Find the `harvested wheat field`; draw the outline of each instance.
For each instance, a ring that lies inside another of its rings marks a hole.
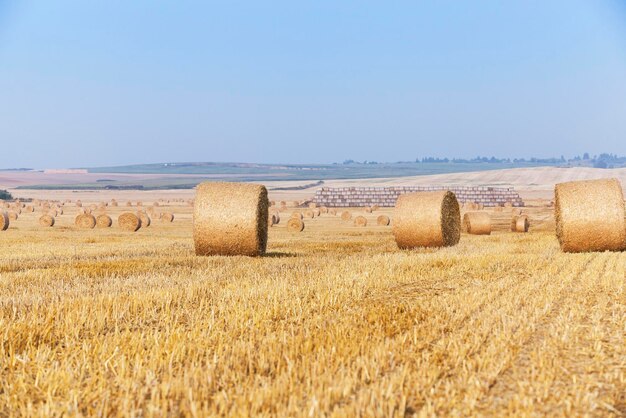
[[[70,215],[58,218],[54,228],[39,228],[39,214],[23,214],[0,235],[0,415],[132,415],[339,416],[560,415],[623,416],[626,412],[626,325],[625,252],[571,254],[562,252],[554,232],[553,208],[524,208],[531,222],[529,234],[511,233],[511,211],[492,212],[492,235],[475,236],[464,233],[456,247],[398,250],[390,226],[376,224],[380,214],[394,218],[392,209],[360,214],[369,222],[362,229],[327,213],[307,220],[306,229],[298,234],[290,233],[285,222],[270,228],[266,255],[262,257],[195,257],[191,207],[184,203],[167,209],[176,215],[176,223],[162,222],[131,235],[120,228],[82,229],[73,224],[77,209],[66,207]],[[126,207],[111,208],[106,212],[116,220]]]

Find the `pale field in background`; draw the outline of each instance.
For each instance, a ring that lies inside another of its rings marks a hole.
[[[282,416],[525,415],[529,414],[619,416],[626,414],[626,322],[625,253],[563,254],[554,236],[552,208],[527,207],[532,223],[530,234],[508,233],[511,211],[493,212],[496,231],[490,236],[462,236],[461,243],[453,248],[400,251],[394,243],[390,227],[375,226],[376,217],[392,210],[363,214],[370,224],[361,229],[330,215],[307,221],[303,233],[291,234],[284,228],[293,208],[282,213],[281,224],[270,229],[268,255],[262,258],[194,256],[191,208],[182,204],[156,209],[176,213],[174,224],[158,222],[134,234],[118,230],[116,219],[128,198],[141,199],[148,208],[147,193],[98,195],[100,199],[116,197],[121,207],[108,210],[115,222],[110,230],[78,230],[72,225],[77,209],[69,204],[53,228],[42,228],[36,223],[40,213],[22,215],[0,239],[0,415],[127,415],[144,416],[187,415]],[[180,192],[154,193],[153,197],[176,198]]]

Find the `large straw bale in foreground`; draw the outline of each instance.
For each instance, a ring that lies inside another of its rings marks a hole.
[[[112,226],[112,219],[106,214],[100,214],[96,219],[96,224],[98,228],[108,228]]]
[[[49,214],[45,214],[39,218],[39,224],[44,227],[53,227],[55,223],[55,218]]]
[[[266,251],[268,231],[268,210],[269,204],[266,188],[261,185],[234,183],[206,182],[197,186],[196,199],[194,210],[194,238],[196,255],[237,255],[256,256],[263,255]]]
[[[8,228],[10,224],[10,221],[8,215],[5,211],[0,211],[0,231],[6,231]]]
[[[464,215],[463,220],[463,231],[473,235],[490,235],[492,228],[491,216],[485,212],[469,212]]]
[[[557,184],[555,188],[556,206],[555,210],[556,222],[556,234],[563,251],[568,252],[619,251],[626,249],[626,213],[622,188],[620,182],[616,179],[603,179],[572,182]]]
[[[459,242],[461,230],[460,208],[454,193],[447,191],[438,191],[434,192],[423,192],[404,194],[398,198],[394,212],[393,232],[398,248],[433,247],[450,246],[455,245]]]
[[[93,215],[89,214],[81,214],[76,217],[75,222],[76,226],[83,229],[93,229],[96,225],[96,219]]]
[[[118,218],[118,224],[120,228],[127,231],[134,232],[138,231],[141,227],[141,219],[134,213],[130,212],[126,212],[121,214]]]

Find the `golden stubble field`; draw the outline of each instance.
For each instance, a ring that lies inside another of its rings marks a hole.
[[[307,222],[304,233],[290,234],[284,226],[292,210],[285,211],[279,225],[270,229],[269,254],[263,258],[227,257],[196,258],[193,251],[191,207],[179,206],[168,208],[177,215],[174,224],[156,222],[134,234],[117,229],[117,215],[128,209],[122,206],[109,210],[115,222],[112,229],[77,230],[72,224],[77,209],[69,206],[53,228],[44,229],[36,224],[40,213],[22,215],[0,238],[0,415],[259,416],[371,416],[492,415],[623,416],[626,412],[626,294],[624,253],[564,254],[558,249],[550,208],[528,208],[533,223],[530,234],[507,233],[511,212],[494,213],[497,230],[490,236],[463,236],[458,247],[407,251],[397,250],[389,227],[372,226],[381,211],[366,215],[371,226],[360,229],[327,214]]]

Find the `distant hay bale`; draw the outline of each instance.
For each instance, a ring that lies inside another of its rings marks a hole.
[[[515,232],[521,233],[525,233],[529,231],[530,224],[528,216],[524,215],[519,215],[521,216],[517,216],[513,217],[516,218]]]
[[[298,207],[300,206],[300,202],[298,201],[293,201],[292,203],[294,207]],[[282,205],[282,202],[281,203]],[[286,203],[285,204],[286,206]]]
[[[110,204],[112,208],[113,207],[118,207],[118,202],[114,199],[112,199]]]
[[[269,206],[272,207],[276,206],[276,201],[272,200],[269,204],[271,205]]]
[[[333,208],[331,209],[329,209],[328,213],[331,215],[336,216],[337,212],[337,210]]]
[[[125,231],[134,232],[138,231],[141,227],[141,219],[135,214],[131,212],[126,212],[121,214],[118,218],[118,226]]]
[[[507,201],[504,203],[504,207],[507,208],[511,208],[513,206],[511,201]]]
[[[304,213],[304,217],[312,219],[316,216],[312,210],[306,210]]]
[[[303,216],[301,212],[293,212],[291,216],[291,218],[297,218],[301,220],[303,219]]]
[[[380,209],[379,205],[373,205],[372,207],[372,211],[376,211]]]
[[[47,214],[53,217],[56,217],[58,214],[57,210],[53,209],[50,209],[46,211],[46,215]]]
[[[138,211],[137,214],[141,221],[141,226],[142,228],[149,227],[151,224],[151,219],[146,212],[142,211]]]
[[[264,254],[267,246],[268,228],[268,203],[267,190],[263,185],[235,183],[206,182],[197,186],[196,199],[196,204],[194,208],[194,239],[196,255],[236,255],[259,256]]]
[[[354,225],[359,227],[363,227],[367,226],[367,219],[363,216],[356,216],[354,220]]]
[[[7,212],[3,211],[0,211],[0,231],[5,231],[9,228],[10,222]]]
[[[153,205],[153,207],[159,207],[160,206],[159,202],[154,202]]]
[[[44,227],[53,227],[55,223],[55,218],[49,214],[45,214],[39,218],[39,224]]]
[[[319,208],[320,213],[327,214],[329,211],[327,207],[325,206],[323,206]]]
[[[302,232],[304,229],[305,225],[302,219],[294,218],[292,217],[287,223],[287,229],[291,232]]]
[[[483,210],[484,208],[484,204],[482,203],[478,203],[476,207],[477,207],[477,210]]]
[[[626,249],[626,212],[621,184],[617,179],[579,181],[557,184],[555,188],[555,196],[556,232],[561,248],[565,252],[621,251]]]
[[[29,205],[25,207],[25,211],[28,213],[33,213],[34,211],[34,207],[30,205]]]
[[[510,228],[511,232],[517,232],[517,221],[519,217],[518,215],[514,215],[511,220]]]
[[[497,212],[503,212],[503,207],[499,206],[495,206],[497,207],[494,207],[494,211]]]
[[[8,212],[8,217],[10,221],[16,221],[19,217],[18,213],[15,211],[13,210]]]
[[[469,212],[464,215],[463,220],[463,231],[473,235],[490,235],[492,228],[491,216],[485,212]]]
[[[275,217],[275,224],[279,224],[281,219],[280,217],[280,213],[277,211],[273,211],[272,213]]]
[[[76,217],[75,222],[76,226],[82,229],[93,229],[96,225],[96,218],[90,214],[81,214]]]
[[[276,216],[273,214],[269,214],[268,217],[268,227],[273,227],[276,223]]]
[[[161,214],[160,220],[164,222],[171,223],[174,221],[174,214],[172,213],[167,212]]]
[[[64,214],[64,210],[60,207],[58,208],[57,209],[57,215],[62,215]]]
[[[384,215],[381,215],[377,217],[377,225],[382,226],[388,226],[390,223],[390,219],[388,216]]]
[[[308,206],[310,209],[314,209],[317,208],[317,204],[314,202],[310,202],[308,205]]]
[[[143,205],[144,204],[140,201],[137,201],[136,206],[138,207],[142,207]]]
[[[319,217],[321,214],[321,210],[319,208],[315,208],[314,210],[313,208],[314,217]]]
[[[368,206],[364,208],[364,211],[367,213],[372,213],[372,208]]]
[[[343,211],[341,215],[341,219],[344,221],[348,221],[352,219],[352,214],[348,211]]]
[[[397,199],[393,217],[393,233],[398,247],[404,249],[420,247],[432,247],[453,246],[459,242],[461,233],[461,222],[459,205],[455,195],[449,191],[436,191],[434,192],[422,192],[403,194]]]
[[[109,228],[111,227],[113,222],[110,216],[109,216],[105,214],[100,214],[96,219],[96,224],[98,228]]]

